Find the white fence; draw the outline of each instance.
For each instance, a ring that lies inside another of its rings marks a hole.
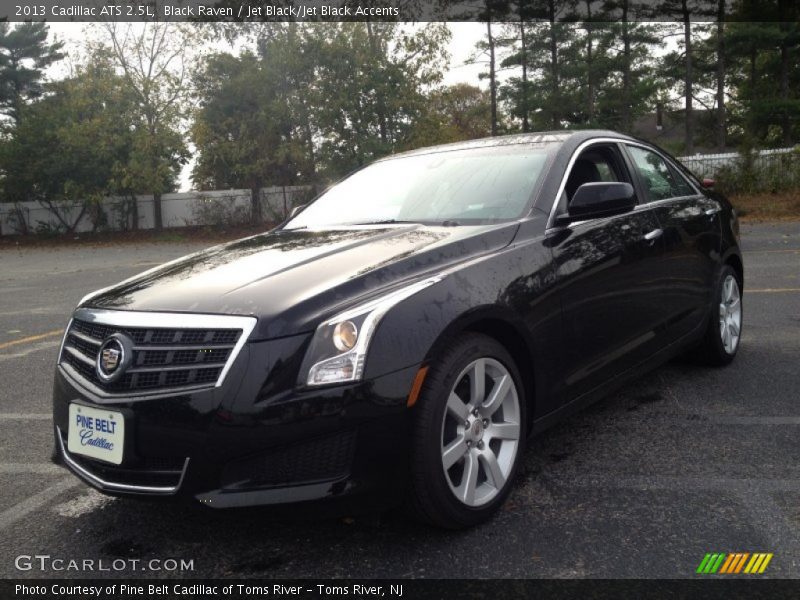
[[[722,167],[735,165],[741,155],[737,153],[724,153],[722,154],[698,154],[690,156],[679,157],[680,161],[698,177],[714,177]],[[764,149],[755,153],[753,161],[754,167],[763,168],[778,160],[783,156],[794,154],[800,158],[800,150],[793,148]]]
[[[249,222],[251,213],[251,191],[242,189],[163,194],[161,204],[163,226],[168,228],[195,225],[239,224]],[[72,224],[80,217],[74,232],[92,231],[98,228],[109,229],[133,229],[132,214],[138,214],[138,229],[152,229],[154,225],[153,195],[140,195],[135,198],[137,211],[133,212],[133,198],[110,197],[103,200],[95,209],[86,211],[80,216],[84,206],[79,204],[69,205],[60,204],[56,207],[65,222]],[[58,217],[51,209],[36,201],[13,204],[0,204],[0,236],[26,231],[64,230]],[[312,192],[311,186],[264,187],[260,190],[261,212],[265,222],[281,221],[295,204],[302,204],[310,199]]]

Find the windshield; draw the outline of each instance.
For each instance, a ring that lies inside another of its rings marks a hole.
[[[441,224],[477,224],[521,217],[544,167],[548,152],[543,146],[535,147],[519,145],[429,153],[380,161],[360,170],[331,188],[287,224],[286,229],[305,227],[312,228],[333,225],[385,222],[417,222]]]

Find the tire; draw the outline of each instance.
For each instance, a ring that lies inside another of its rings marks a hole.
[[[526,399],[520,375],[514,361],[504,347],[491,337],[479,334],[464,334],[448,345],[429,369],[414,414],[411,455],[411,481],[408,505],[416,519],[447,529],[466,528],[488,520],[505,501],[511,490],[525,446]],[[472,399],[480,395],[480,386],[473,388],[473,377],[483,369],[484,401],[478,404]],[[479,405],[477,414],[471,410],[473,404]]]
[[[696,361],[711,366],[723,366],[732,362],[736,355],[740,346],[743,321],[742,282],[737,272],[729,265],[724,265],[720,272],[715,285],[714,294],[707,327],[703,340],[693,355]],[[734,330],[738,330],[738,334],[734,336]],[[736,286],[731,286],[732,281]]]

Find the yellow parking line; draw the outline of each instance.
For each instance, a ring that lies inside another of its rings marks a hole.
[[[746,289],[744,293],[783,293],[800,292],[800,288],[766,288],[762,289]]]
[[[751,250],[747,251],[747,254],[762,253],[800,253],[800,249],[780,249],[778,250]]]
[[[48,332],[14,340],[2,343],[0,343],[0,350],[16,345],[37,341],[43,339],[63,334],[63,329],[59,329]]]

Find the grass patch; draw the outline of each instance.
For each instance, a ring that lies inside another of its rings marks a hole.
[[[731,195],[730,200],[736,208],[738,214],[743,221],[748,222],[783,221],[800,221],[800,190],[793,190],[770,193],[744,194]]]

